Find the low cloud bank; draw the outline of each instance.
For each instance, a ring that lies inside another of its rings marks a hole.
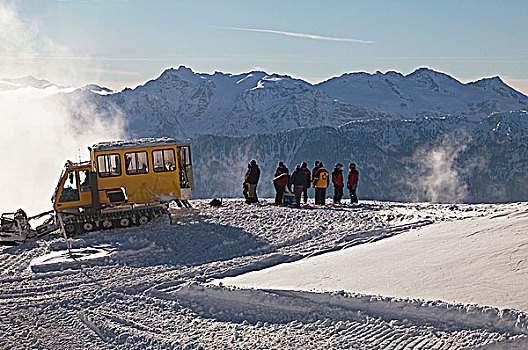
[[[9,212],[21,207],[31,215],[51,209],[50,199],[59,177],[62,167],[67,159],[75,161],[88,159],[87,147],[99,141],[124,137],[124,123],[121,112],[116,109],[102,111],[90,99],[90,93],[60,88],[52,85],[45,88],[25,87],[16,86],[9,82],[4,82],[0,91],[0,114],[2,118],[0,140],[0,167],[2,174],[0,178],[0,212]],[[28,23],[20,20],[15,4],[0,0],[0,56],[10,58],[0,60],[0,79],[39,74],[45,77],[47,72],[54,73],[59,71],[73,78],[77,68],[72,66],[52,64],[35,67],[19,57],[35,55],[64,54],[67,50],[41,35],[35,23]]]

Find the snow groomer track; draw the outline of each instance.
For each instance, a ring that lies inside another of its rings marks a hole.
[[[130,349],[288,349],[295,348],[318,349],[456,349],[481,347],[485,349],[528,349],[528,321],[523,311],[478,305],[359,294],[347,291],[324,292],[294,291],[271,289],[243,289],[210,284],[215,280],[313,256],[406,234],[422,227],[478,217],[508,216],[526,212],[526,203],[498,205],[447,205],[365,202],[357,206],[328,206],[321,208],[310,206],[298,209],[271,206],[272,201],[264,199],[259,205],[247,206],[240,200],[226,200],[222,208],[211,208],[206,200],[192,201],[197,213],[176,218],[177,224],[169,226],[165,216],[144,226],[93,233],[75,237],[73,241],[73,258],[65,253],[66,246],[62,238],[48,238],[17,247],[0,248],[0,349]]]

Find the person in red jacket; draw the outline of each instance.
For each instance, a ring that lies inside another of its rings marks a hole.
[[[283,162],[279,162],[278,167],[274,175],[273,181],[276,192],[275,205],[282,205],[283,201],[283,196],[286,189],[289,184],[289,169],[285,166]]]
[[[356,166],[355,163],[350,163],[349,167],[349,171],[347,183],[347,188],[348,188],[350,192],[351,204],[358,203],[358,200],[356,192],[358,184],[359,174],[360,173],[356,170]]]
[[[337,164],[336,164],[334,169],[332,172],[332,182],[334,189],[334,195],[333,200],[334,204],[340,204],[343,196],[344,181],[343,178],[343,169],[342,171],[343,165],[339,163]]]

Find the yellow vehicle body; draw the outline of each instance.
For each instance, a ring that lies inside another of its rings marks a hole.
[[[90,148],[90,161],[77,164],[67,163],[59,181],[53,200],[54,210],[60,212],[72,212],[81,208],[90,212],[94,212],[101,208],[123,204],[138,204],[161,203],[179,199],[186,200],[191,198],[191,190],[194,188],[190,148],[190,143],[178,143],[174,140],[165,138],[98,143]]]

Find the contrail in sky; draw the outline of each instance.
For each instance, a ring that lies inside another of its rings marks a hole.
[[[312,34],[300,33],[283,31],[264,29],[242,28],[236,27],[214,26],[213,27],[217,28],[242,31],[259,32],[267,33],[276,34],[295,37],[307,38],[316,40],[333,41],[346,42],[350,42],[366,44],[371,44],[375,43],[374,41],[349,38],[331,37]]]

